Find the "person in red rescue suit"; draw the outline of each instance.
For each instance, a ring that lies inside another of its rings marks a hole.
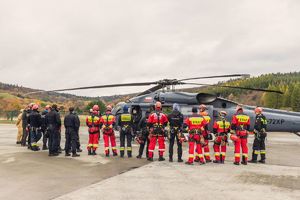
[[[199,114],[197,114],[198,111],[196,107],[193,107],[192,110],[192,116],[191,116],[185,119],[184,126],[188,131],[189,133],[189,156],[188,160],[185,164],[192,165],[194,161],[195,143],[196,145],[196,157],[200,158],[199,159],[199,162],[201,165],[205,163],[202,151],[202,145],[205,145],[205,143],[203,135],[204,132],[207,127],[207,123],[203,116]]]
[[[209,141],[210,140],[212,140],[212,136],[209,132],[208,129],[206,126],[204,133],[203,131],[204,142],[205,140],[205,145],[203,145],[204,155],[204,157],[207,163],[210,162],[211,162],[210,156]],[[200,115],[203,116],[207,123],[207,126],[210,122],[211,121],[211,117],[209,115],[207,111],[207,107],[203,104],[202,103],[199,107],[200,111]],[[199,163],[199,159],[197,157],[195,160],[196,163],[198,161]]]
[[[87,149],[88,151],[88,155],[96,155],[96,151],[98,147],[99,143],[100,127],[99,108],[99,106],[98,105],[94,105],[92,111],[88,117],[86,119],[86,125],[88,126],[89,138]]]
[[[219,119],[217,119],[214,123],[213,128],[213,132],[215,136],[214,144],[213,146],[215,154],[215,160],[212,162],[216,163],[220,163],[224,164],[226,153],[226,146],[228,142],[228,135],[227,135],[230,131],[230,122],[226,120],[226,115],[227,115],[226,111],[221,111],[219,114]]]
[[[230,139],[233,140],[235,147],[235,159],[234,164],[239,166],[240,162],[240,150],[242,147],[242,164],[247,165],[248,159],[248,147],[247,140],[250,127],[250,118],[248,115],[244,114],[243,109],[240,105],[238,105],[236,110],[236,114],[232,116],[231,127],[231,133]]]
[[[162,105],[160,102],[156,102],[155,106],[155,110],[149,117],[147,122],[147,126],[148,126],[150,131],[149,136],[150,142],[148,152],[149,152],[148,159],[149,161],[153,161],[153,154],[156,144],[157,140],[158,142],[159,150],[159,161],[164,161],[165,159],[163,156],[165,149],[165,127],[166,127],[168,123],[168,119],[166,115],[161,111],[162,109]]]
[[[110,152],[109,149],[109,141],[110,141],[113,154],[113,156],[117,156],[116,141],[116,139],[113,127],[115,126],[116,120],[114,115],[112,115],[111,110],[112,112],[112,108],[109,104],[106,108],[106,113],[100,117],[100,126],[102,130],[103,133],[104,145],[106,157],[109,157]]]

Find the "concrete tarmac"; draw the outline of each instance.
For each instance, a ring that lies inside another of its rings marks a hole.
[[[233,157],[233,144],[229,146],[225,165],[209,163],[201,166],[196,164],[191,166],[176,162],[176,155],[173,163],[157,161],[157,152],[155,153],[156,159],[151,164],[144,159],[140,160],[135,158],[138,146],[134,145],[134,159],[111,157],[105,159],[103,153],[102,138],[100,148],[101,154],[96,156],[87,156],[86,151],[78,158],[66,158],[62,155],[56,158],[48,157],[46,151],[32,152],[15,144],[16,128],[11,125],[0,125],[0,199],[58,199],[62,200],[69,199],[158,199],[249,199],[300,199],[300,137],[290,133],[269,133],[267,143],[267,164],[249,164],[245,166],[236,166],[232,165]],[[85,150],[87,137],[86,131],[84,127],[81,131],[81,141]],[[250,136],[249,143],[250,150],[254,138]],[[185,145],[184,155],[185,161],[188,154]]]

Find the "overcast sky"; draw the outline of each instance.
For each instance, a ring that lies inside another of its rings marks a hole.
[[[32,88],[49,89],[117,83],[148,81],[158,80],[164,78],[179,78],[209,75],[236,73],[248,73],[255,75],[272,72],[281,72],[300,71],[300,0],[294,0],[150,0],[146,1],[140,0],[90,0],[86,1],[80,0],[0,0],[0,81],[6,83],[17,84]],[[97,96],[142,91],[146,88],[119,88],[108,90],[103,89],[72,92],[79,95]]]

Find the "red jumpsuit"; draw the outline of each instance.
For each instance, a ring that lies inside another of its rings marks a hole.
[[[235,149],[235,163],[240,162],[240,148],[242,148],[242,152],[243,160],[246,164],[247,163],[248,157],[248,149],[247,142],[248,132],[250,128],[250,117],[247,115],[241,112],[236,114],[232,117],[231,128],[231,129],[235,131],[238,138],[238,139],[235,143],[234,141]]]
[[[86,125],[88,126],[89,138],[87,149],[90,151],[91,149],[95,151],[98,147],[99,140],[100,128],[100,119],[99,117],[92,114],[86,118]]]
[[[189,134],[189,157],[188,161],[189,163],[193,163],[194,159],[195,144],[196,142],[196,159],[199,158],[200,162],[203,163],[204,163],[204,158],[202,152],[202,146],[200,142],[201,137],[203,137],[202,134],[204,130],[204,129],[207,124],[206,120],[202,116],[197,114],[193,114],[193,115],[185,120],[185,126],[189,127],[188,128]]]
[[[209,132],[207,128],[206,129],[203,133],[203,136],[205,140],[205,146],[203,146],[205,160],[208,161],[212,160],[210,158],[209,140],[207,138],[209,134]],[[208,126],[209,122],[210,124],[211,119],[207,112],[205,110],[204,112],[200,112],[200,115],[202,115],[206,121]]]
[[[107,111],[105,115],[103,115],[100,119],[100,125],[102,128],[105,151],[105,155],[109,155],[109,139],[111,143],[112,152],[113,150],[114,155],[117,155],[116,142],[115,134],[113,129],[113,125],[114,127],[116,121],[115,116],[112,115],[111,112]]]
[[[227,135],[230,131],[230,122],[229,122],[225,120],[218,120],[220,121],[215,121],[213,127],[213,132],[215,133],[216,137],[214,142],[214,146],[213,146],[215,154],[215,159],[216,161],[220,161],[223,163],[224,163],[226,154],[226,149],[227,139],[228,141]]]
[[[158,150],[159,152],[159,156],[162,157],[164,153],[165,149],[165,145],[164,136],[165,138],[164,132],[164,128],[167,124],[168,123],[168,119],[166,115],[164,113],[158,112],[156,111],[149,116],[147,123],[150,128],[150,133],[149,135],[150,141],[148,149],[149,154],[148,156],[149,158],[153,158],[153,154],[156,144],[157,140],[159,148]]]

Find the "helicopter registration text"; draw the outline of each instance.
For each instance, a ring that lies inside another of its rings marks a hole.
[[[267,122],[268,120],[268,124],[280,124],[281,125],[285,123],[285,120],[283,119],[268,119]]]

